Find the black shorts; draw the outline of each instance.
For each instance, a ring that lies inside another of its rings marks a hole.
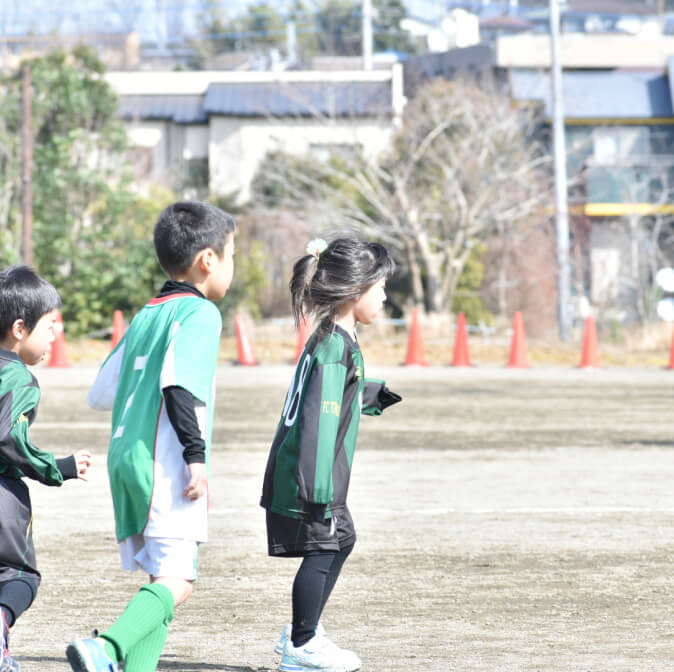
[[[345,506],[338,511],[332,513],[332,517],[321,522],[287,517],[267,510],[266,518],[268,546],[268,552],[270,556],[290,557],[301,557],[314,552],[337,552],[341,549],[355,543],[356,535],[352,518],[349,509]]]
[[[28,573],[39,581],[40,575],[37,569],[32,534],[32,511],[28,487],[21,479],[8,478],[0,475],[0,581],[6,581]]]

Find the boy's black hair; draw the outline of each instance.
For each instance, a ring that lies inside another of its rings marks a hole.
[[[61,299],[55,287],[38,275],[34,269],[24,265],[16,265],[0,271],[0,340],[5,338],[16,320],[22,319],[26,328],[31,332],[42,316],[61,307]]]
[[[303,316],[313,314],[322,327],[326,319],[334,319],[339,307],[351,300],[357,299],[380,279],[390,277],[395,269],[395,264],[387,249],[378,243],[361,241],[355,238],[339,238],[332,241],[317,259],[314,255],[309,254],[302,257],[295,263],[290,284],[293,314],[298,327]]]
[[[211,248],[220,256],[225,245],[228,234],[235,232],[236,226],[232,216],[213,205],[207,203],[186,201],[172,204],[162,211],[155,226],[154,233],[154,244],[160,265],[169,277],[174,277],[188,270],[192,264],[196,255],[204,249]]]

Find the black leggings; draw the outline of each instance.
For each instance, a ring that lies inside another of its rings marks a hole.
[[[21,614],[29,608],[35,598],[39,585],[39,578],[27,575],[20,578],[16,578],[0,582],[0,608],[4,613],[9,627],[11,627]]]
[[[304,644],[312,638],[324,608],[338,578],[345,560],[351,552],[354,544],[341,548],[338,552],[316,552],[305,556],[296,575],[293,585],[292,596],[293,617],[292,638],[293,645],[297,647]]]

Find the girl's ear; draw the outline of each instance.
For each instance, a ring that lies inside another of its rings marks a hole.
[[[11,334],[15,340],[20,341],[25,337],[26,331],[25,324],[23,319],[17,319],[12,323],[11,328]]]

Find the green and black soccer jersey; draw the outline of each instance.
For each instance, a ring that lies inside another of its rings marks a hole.
[[[170,281],[164,286],[171,288],[151,300],[139,311],[123,338],[101,367],[88,396],[88,404],[95,409],[112,409],[112,434],[108,455],[108,469],[115,516],[117,540],[121,541],[135,534],[158,537],[207,542],[207,496],[191,501],[183,493],[191,477],[183,456],[184,449],[169,418],[163,395],[163,389],[176,386],[188,391],[197,402],[194,411],[205,447],[205,461],[208,466],[212,431],[216,371],[222,321],[218,308],[193,287],[180,291],[180,283]]]
[[[372,399],[373,405],[363,408],[365,386],[363,359],[358,343],[341,327],[334,325],[326,336],[322,331],[315,332],[309,340],[298,362],[268,459],[260,505],[275,513],[294,518],[325,519],[345,506],[358,431],[361,412],[375,414],[394,401],[385,399],[386,389],[382,381],[371,381],[365,396]]]
[[[63,470],[67,469],[69,478],[78,475],[71,472],[75,461],[71,458],[57,461],[52,454],[41,450],[32,444],[28,435],[28,429],[36,417],[40,394],[40,389],[36,379],[18,356],[12,352],[0,350],[0,475],[12,478],[21,478],[25,476],[48,485],[61,485],[64,480]]]
[[[49,485],[61,485],[65,479],[77,477],[77,468],[73,457],[56,460],[52,454],[41,450],[31,443],[27,430],[36,417],[40,391],[37,381],[17,355],[11,351],[0,350],[0,582],[30,573],[39,579],[32,539],[32,512],[28,488],[22,480],[24,476]]]

